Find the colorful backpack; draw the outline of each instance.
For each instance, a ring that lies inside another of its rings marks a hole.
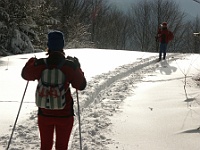
[[[36,97],[36,105],[41,108],[50,109],[54,110],[55,109],[62,109],[65,107],[66,103],[66,99],[65,95],[68,89],[66,91],[65,87],[66,77],[64,73],[59,69],[64,65],[65,61],[63,61],[60,65],[55,68],[50,69],[47,63],[45,58],[44,61],[47,67],[42,73],[42,74],[37,86],[35,95]]]

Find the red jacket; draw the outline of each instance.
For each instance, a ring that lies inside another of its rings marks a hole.
[[[167,43],[172,40],[173,40],[174,36],[173,33],[166,28],[162,29],[159,29],[158,31],[158,35],[157,36],[161,44],[162,43]]]
[[[66,58],[65,63],[61,68],[61,69],[66,76],[66,81],[65,88],[68,89],[69,84],[67,83],[71,83],[72,87],[76,89],[81,90],[85,89],[86,85],[86,80],[82,71],[80,67],[76,67],[78,66],[73,62],[74,61],[68,60]],[[46,65],[43,59],[30,58],[22,70],[22,78],[29,81],[39,80],[41,76],[42,71],[45,69],[46,69]],[[53,110],[41,108],[39,108],[38,113],[38,115],[42,115],[52,117],[67,117],[72,116],[74,115],[73,104],[73,99],[71,95],[71,91],[69,90],[67,90],[66,95],[66,106],[61,110]],[[47,57],[47,62],[48,66],[55,67],[61,62],[62,62],[65,58],[63,54],[59,53],[55,52],[57,53],[50,54],[48,58]]]

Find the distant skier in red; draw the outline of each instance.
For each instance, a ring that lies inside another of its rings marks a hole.
[[[167,26],[167,22],[164,22],[161,24],[161,28],[158,29],[157,37],[156,35],[158,41],[160,42],[159,57],[159,61],[161,61],[162,57],[162,53],[163,55],[163,60],[167,59],[166,58],[166,56],[167,46],[170,41],[173,40],[174,36],[172,32],[168,30]]]

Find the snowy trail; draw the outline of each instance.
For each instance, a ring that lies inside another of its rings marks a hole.
[[[107,150],[108,149],[107,145],[114,144],[112,137],[108,138],[107,134],[110,130],[111,120],[112,116],[121,111],[120,106],[127,97],[133,94],[132,88],[134,89],[138,82],[139,84],[147,73],[153,73],[160,65],[166,67],[169,62],[173,61],[182,57],[181,55],[174,59],[174,55],[166,62],[156,63],[156,58],[152,59],[144,60],[144,63],[140,64],[135,64],[134,63],[135,67],[131,64],[124,66],[126,72],[123,76],[119,78],[115,78],[114,82],[107,84],[106,83],[106,87],[101,88],[100,92],[94,94],[97,94],[91,98],[94,100],[88,106],[83,108],[85,108],[82,115],[83,116],[82,123],[82,130],[83,138],[84,150],[94,150],[92,149]],[[70,150],[77,149],[79,148],[79,136],[77,132],[73,137],[73,141],[70,145]],[[119,71],[122,70],[118,68],[115,70]],[[128,68],[132,68],[131,69],[130,73]],[[117,74],[113,72],[115,75]],[[105,77],[102,78],[105,79]],[[97,86],[100,87],[102,86]]]
[[[115,69],[114,71],[96,76],[88,85],[87,90],[82,92],[79,94],[81,103],[81,107],[85,109],[83,109],[82,130],[83,138],[84,150],[97,149],[107,150],[107,145],[113,143],[112,139],[108,139],[105,134],[109,128],[111,123],[108,117],[113,116],[116,112],[120,110],[119,106],[127,96],[131,95],[132,93],[131,89],[133,89],[137,82],[141,82],[144,73],[152,72],[158,67],[158,63],[156,63],[156,57],[150,57],[133,64],[125,65]],[[33,149],[39,149],[39,138],[37,126],[36,112],[34,110],[29,116],[31,116],[26,120],[26,124],[21,123],[21,125],[17,126],[14,139],[12,144],[15,148],[12,150],[20,150],[24,149],[28,150]],[[70,144],[70,149],[79,149],[79,140],[77,126],[77,122],[74,127],[74,131]],[[6,135],[0,138],[0,145],[5,147],[7,143],[6,142],[10,135]],[[127,79],[125,78],[131,76],[135,79],[133,80]],[[175,59],[174,58],[170,58],[169,62]]]

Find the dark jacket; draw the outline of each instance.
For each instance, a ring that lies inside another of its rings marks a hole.
[[[67,60],[63,54],[59,52],[55,52],[51,54],[48,56],[47,61],[48,66],[52,67],[52,68],[56,67],[64,60],[65,62],[63,66],[62,65],[61,70],[66,76],[66,81],[65,88],[68,89],[69,83],[73,86],[72,87],[78,90],[84,90],[86,86],[86,80],[83,72],[79,66],[71,60]],[[22,70],[22,78],[29,81],[39,80],[41,76],[43,70],[47,68],[47,66],[43,59],[30,58]],[[43,108],[39,108],[38,114],[41,115],[52,117],[69,117],[74,115],[73,104],[73,100],[70,89],[66,91],[66,106],[61,110],[52,110]]]

